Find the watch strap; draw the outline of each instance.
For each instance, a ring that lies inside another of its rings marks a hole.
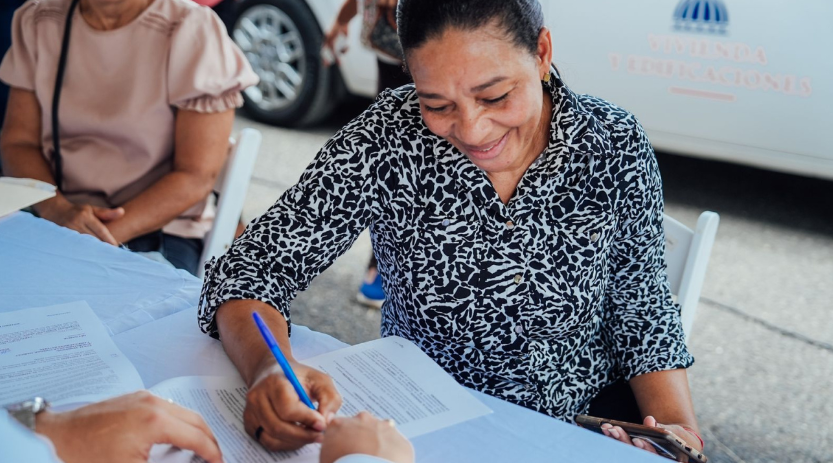
[[[36,397],[19,403],[6,405],[4,408],[8,411],[9,415],[12,417],[25,427],[34,432],[36,423],[36,416],[47,409],[49,405],[47,401],[40,397]]]

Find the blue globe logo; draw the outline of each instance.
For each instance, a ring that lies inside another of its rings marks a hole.
[[[725,33],[729,22],[728,10],[723,2],[719,0],[681,0],[674,11],[675,29],[698,32]]]

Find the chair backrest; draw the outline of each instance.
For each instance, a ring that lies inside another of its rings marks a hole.
[[[206,261],[213,257],[221,255],[231,246],[243,208],[250,180],[258,153],[262,137],[260,132],[254,129],[246,128],[240,132],[237,140],[230,139],[230,150],[228,159],[215,184],[215,192],[219,195],[216,214],[213,226],[206,237],[198,272],[198,276],[202,279],[204,272],[204,265]]]
[[[710,255],[714,242],[719,223],[719,214],[707,211],[701,214],[697,222],[696,229],[692,230],[674,219],[666,215],[664,221],[666,244],[666,258],[668,279],[672,294],[677,295],[677,301],[681,307],[681,319],[687,342],[690,335],[702,288]]]

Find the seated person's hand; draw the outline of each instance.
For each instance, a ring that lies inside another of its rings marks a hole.
[[[72,229],[80,233],[94,236],[104,242],[117,246],[120,245],[105,224],[120,218],[124,215],[124,209],[120,208],[109,209],[88,205],[79,205],[71,203],[61,195],[41,204],[36,208],[39,215],[43,218],[64,227]]]
[[[243,416],[245,430],[265,448],[272,451],[297,449],[307,444],[322,441],[324,437],[323,433],[329,421],[340,408],[342,400],[332,380],[328,375],[305,365],[290,361],[296,376],[307,392],[312,401],[318,403],[318,410],[312,410],[301,401],[293,387],[276,363],[267,367],[259,374],[249,390]]]
[[[60,458],[66,463],[109,463],[113,462],[132,463],[147,462],[153,444],[168,444],[194,452],[211,463],[223,462],[219,446],[210,429],[199,415],[153,395],[145,390],[62,413],[43,412],[37,415],[36,431],[51,440]]]
[[[606,436],[614,438],[622,442],[636,447],[657,455],[656,449],[649,443],[640,438],[632,439],[621,427],[604,424],[602,427],[603,432]],[[694,435],[684,428],[678,425],[666,425],[658,423],[655,418],[651,416],[646,416],[643,421],[643,425],[654,427],[660,427],[669,431],[685,441],[694,448],[699,451],[703,450],[700,440]],[[690,460],[686,457],[679,460],[684,462]]]
[[[373,456],[385,459],[395,463],[413,463],[415,459],[413,447],[410,443],[395,427],[393,421],[385,421],[377,419],[367,412],[361,412],[356,417],[348,418],[336,417],[329,423],[323,443],[320,458],[320,463],[332,463],[344,456],[354,454],[361,454]]]

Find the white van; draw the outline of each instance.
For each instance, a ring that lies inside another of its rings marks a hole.
[[[833,128],[833,0],[794,0],[788,3],[760,0],[691,0],[569,1],[541,0],[554,43],[554,61],[566,83],[575,91],[600,96],[634,113],[646,128],[655,147],[660,150],[747,164],[774,170],[833,179],[833,144],[828,136]],[[337,69],[328,70],[307,59],[300,73],[309,91],[298,91],[291,117],[273,117],[282,110],[269,112],[261,88],[248,93],[247,105],[260,119],[280,123],[319,121],[333,106],[333,96],[341,91],[373,97],[376,86],[375,56],[360,45],[358,17],[351,25],[349,49]],[[269,23],[261,21],[251,12],[271,12],[294,25],[308,57],[320,49],[322,31],[328,30],[343,0],[251,0],[241,3],[231,34],[243,47],[245,35],[258,28],[268,35]],[[249,50],[253,62],[260,56]]]

